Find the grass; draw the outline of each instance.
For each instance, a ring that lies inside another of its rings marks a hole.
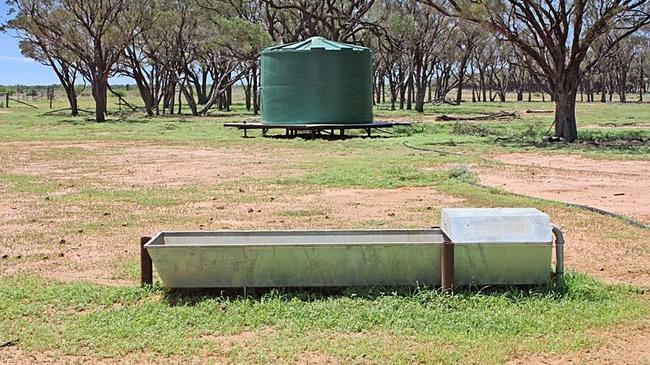
[[[580,274],[568,274],[565,286],[501,290],[484,292],[466,291],[451,296],[431,289],[393,289],[387,288],[349,289],[337,294],[326,295],[319,292],[272,291],[257,297],[224,297],[207,293],[184,293],[168,292],[162,289],[116,288],[81,283],[63,284],[30,277],[17,277],[5,280],[0,285],[0,331],[4,338],[18,340],[26,351],[45,351],[63,355],[93,354],[97,357],[121,358],[137,352],[188,359],[192,354],[221,352],[213,336],[231,336],[246,331],[254,332],[249,345],[237,343],[237,350],[227,354],[233,362],[290,360],[305,350],[332,354],[346,362],[378,361],[409,362],[415,359],[426,362],[499,363],[507,359],[515,348],[549,351],[565,351],[593,344],[582,334],[586,329],[601,328],[622,321],[640,320],[648,315],[648,306],[639,291],[632,288],[607,286]],[[399,348],[415,339],[424,345]],[[364,351],[369,345],[377,345],[374,351]],[[270,349],[270,353],[260,352],[258,347]]]
[[[333,220],[337,206],[290,206],[296,196],[313,196],[328,188],[395,188],[424,186],[457,199],[466,207],[531,206],[554,213],[582,232],[600,227],[587,238],[614,244],[621,240],[643,240],[647,233],[615,219],[603,217],[555,202],[512,195],[499,189],[479,187],[472,167],[496,165],[486,154],[496,152],[520,152],[581,154],[603,159],[650,159],[649,104],[578,104],[579,130],[584,143],[567,145],[543,143],[553,115],[524,113],[528,109],[552,109],[550,102],[465,103],[459,107],[428,104],[424,114],[390,110],[387,105],[376,106],[376,119],[401,118],[417,122],[412,127],[398,127],[378,138],[335,140],[281,139],[267,138],[241,139],[239,131],[223,128],[223,122],[253,117],[237,103],[233,112],[219,112],[207,117],[170,116],[158,118],[113,113],[107,123],[97,124],[83,116],[75,118],[62,114],[42,116],[47,109],[44,101],[29,101],[41,107],[37,110],[20,107],[0,110],[0,140],[6,153],[0,153],[0,199],[16,204],[8,235],[0,234],[0,250],[17,250],[0,262],[0,342],[17,339],[17,348],[29,354],[44,353],[64,361],[86,358],[134,361],[202,362],[209,358],[218,363],[316,363],[328,360],[353,363],[500,363],[529,353],[582,351],[597,346],[592,334],[636,321],[647,323],[650,305],[641,288],[606,285],[578,272],[567,276],[566,286],[491,290],[466,290],[451,296],[429,289],[381,288],[349,289],[342,292],[274,291],[257,297],[225,296],[208,292],[169,292],[159,287],[145,290],[132,285],[117,287],[81,282],[60,282],[42,277],[42,261],[66,261],[82,243],[86,253],[99,249],[91,244],[115,245],[106,265],[109,278],[136,283],[139,270],[132,239],[159,229],[220,229],[229,227],[259,229],[310,227],[420,227],[433,224],[439,212],[427,209],[429,197],[409,212],[423,221],[367,218],[343,222]],[[243,177],[172,186],[119,184],[103,178],[105,166],[89,164],[103,156],[123,156],[121,143],[186,148],[217,147],[287,158],[271,167],[289,172],[254,178]],[[501,111],[519,111],[521,118],[508,121],[462,122],[434,122],[433,115],[471,115]],[[286,205],[262,218],[255,218],[260,205],[274,200]],[[56,166],[56,175],[45,175],[32,166],[37,161],[39,166]],[[90,97],[81,98],[81,108],[91,108]],[[641,247],[629,253],[648,255],[648,249]],[[71,268],[83,270],[83,262],[74,262]],[[57,100],[54,108],[65,107],[64,100]],[[56,255],[65,250],[65,259]],[[127,96],[137,103],[134,93]]]

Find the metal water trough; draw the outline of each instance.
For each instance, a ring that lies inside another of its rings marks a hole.
[[[152,238],[141,239],[142,284],[152,284],[152,262],[154,263],[164,286],[174,288],[308,287],[389,286],[408,286],[421,285],[449,287],[456,285],[524,285],[549,283],[552,276],[552,231],[555,235],[556,256],[555,275],[563,275],[563,238],[560,229],[551,225],[547,215],[534,209],[442,209],[442,227],[422,230],[365,230],[161,232]]]

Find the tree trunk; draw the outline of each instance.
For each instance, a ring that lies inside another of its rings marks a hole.
[[[225,93],[225,107],[226,111],[230,112],[231,111],[232,99],[232,84],[228,86]]]
[[[639,83],[639,102],[643,102],[644,84],[644,73],[643,62],[642,62],[640,70]]]
[[[604,73],[601,73],[601,103],[606,103],[606,88],[605,84],[606,80],[606,77]]]
[[[202,74],[201,92],[199,96],[199,104],[204,105],[207,101],[207,95],[208,91],[207,89],[208,83],[208,79],[209,71],[203,69]]]
[[[387,75],[388,79],[389,91],[389,98],[391,105],[391,110],[395,110],[395,104],[397,97],[397,87],[395,83],[392,71],[389,71]]]
[[[258,77],[257,66],[254,66],[252,70],[252,79],[253,85],[252,83],[253,105],[253,109],[254,115],[258,115],[260,108],[259,100],[259,96]]]
[[[421,79],[421,80],[417,82],[417,85],[415,99],[415,110],[418,112],[423,113],[424,111],[424,103],[426,96],[426,81],[425,79]]]
[[[144,80],[142,75],[138,72],[134,72],[134,79],[138,88],[142,100],[143,100],[147,116],[152,117],[154,116],[153,109],[153,105],[154,101],[150,91]]]
[[[65,89],[67,99],[68,99],[71,111],[71,115],[74,116],[78,116],[79,112],[78,111],[78,102],[76,92],[74,85],[66,85],[68,86],[64,86],[64,91]]]
[[[410,74],[408,79],[407,86],[407,110],[412,110],[413,90],[413,76],[414,75]]]
[[[574,142],[577,138],[577,125],[575,116],[575,112],[577,91],[577,79],[578,77],[577,72],[574,74],[567,75],[558,78],[556,89],[553,94],[555,102],[555,137],[559,137],[568,142]]]
[[[169,108],[170,114],[174,114],[175,101],[176,91],[176,82],[170,82],[171,87],[170,87],[168,92],[166,93],[168,94],[165,98],[167,101],[167,107]]]
[[[399,109],[402,110],[404,109],[405,100],[406,84],[406,79],[404,76],[401,66],[399,68],[398,66],[398,71],[396,79],[397,84],[399,101]]]
[[[180,84],[180,90],[185,97],[185,98],[193,116],[198,116],[198,112],[196,103],[193,96],[188,89],[184,84]],[[180,98],[179,100],[179,109],[180,107]]]
[[[383,77],[381,74],[382,73],[377,73],[377,77],[375,87],[375,105],[377,105],[381,103],[381,84]]]
[[[179,87],[178,96],[178,110],[177,114],[180,115],[182,115],[182,87]],[[176,94],[175,93],[171,96],[173,100]],[[174,109],[173,101],[172,103],[172,115],[173,113],[173,107]]]
[[[487,102],[486,88],[484,74],[484,72],[482,68],[479,68],[479,85],[483,102]]]
[[[244,88],[245,98],[245,107],[247,111],[250,111],[251,109],[251,86],[249,82]]]
[[[252,80],[250,74],[245,78],[246,80],[246,85],[244,86],[245,100],[245,106],[247,111],[251,111],[251,100],[252,94],[251,96]]]
[[[99,71],[100,75],[95,78],[95,82],[93,84],[93,95],[95,102],[95,121],[99,123],[105,122],[105,120],[107,109],[107,91],[108,85],[107,78],[103,77],[103,72]]]
[[[469,56],[469,52],[467,52],[466,57],[465,55],[461,61],[461,64],[459,68],[458,82],[458,86],[456,98],[456,102],[459,106],[462,101],[463,81],[464,81],[466,64],[467,60]]]
[[[623,68],[620,72],[621,73],[619,83],[619,98],[621,103],[626,103],[626,92],[627,72],[628,71]]]

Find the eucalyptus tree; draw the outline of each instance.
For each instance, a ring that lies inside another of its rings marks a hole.
[[[271,38],[262,24],[248,20],[241,15],[254,16],[243,11],[249,11],[253,9],[241,9],[240,5],[251,5],[246,2],[239,2],[219,0],[197,0],[204,14],[206,27],[204,34],[209,34],[208,38],[204,36],[202,47],[198,48],[205,62],[211,65],[211,88],[206,100],[199,114],[206,114],[233,85],[249,74],[251,63],[256,62],[262,49],[272,44]]]
[[[380,27],[383,31],[381,35],[374,35],[371,44],[375,44],[374,56],[376,63],[382,70],[382,77],[386,79],[379,82],[388,82],[391,110],[395,110],[398,97],[401,97],[400,108],[403,108],[404,100],[404,88],[411,73],[412,63],[409,47],[418,26],[414,16],[400,8],[404,2],[398,1],[381,1],[374,9]]]
[[[52,69],[59,80],[65,92],[69,103],[72,116],[78,116],[78,106],[77,93],[75,86],[79,73],[79,65],[76,56],[43,33],[30,17],[23,13],[19,13],[15,18],[9,21],[6,27],[15,31],[19,40],[19,47],[23,56],[30,58]],[[10,6],[17,4],[14,2],[8,2]]]
[[[273,36],[275,32],[268,27],[268,19],[269,11],[268,4],[264,4],[258,0],[199,0],[200,6],[218,12],[216,6],[226,6],[230,8],[231,16],[240,18],[250,23],[263,25],[257,29],[261,36],[265,38],[259,48],[265,45],[275,42]],[[259,82],[260,72],[258,59],[251,59],[241,61],[241,67],[246,71],[244,77],[240,80],[244,89],[246,110],[252,110],[257,115],[260,107],[259,102]],[[264,30],[268,31],[266,36]]]
[[[170,0],[162,0],[153,3],[145,20],[147,24],[143,27],[141,32],[127,44],[117,65],[116,69],[119,74],[132,78],[135,82],[144,105],[145,110],[148,116],[160,115],[160,105],[169,94],[175,81],[175,59],[177,46],[176,41],[176,35],[179,28],[179,14],[176,1]]]
[[[539,66],[550,88],[556,104],[555,113],[555,136],[571,142],[577,139],[577,130],[575,114],[576,95],[581,76],[588,71],[612,50],[619,42],[650,22],[650,9],[647,0],[583,0],[561,1],[516,0],[419,0],[432,6],[444,14],[465,19],[481,26],[486,30],[511,43],[527,55]],[[593,43],[605,36],[612,28],[620,31],[619,35],[611,41],[601,55],[588,62],[584,62],[588,52]]]
[[[90,82],[95,103],[95,118],[98,123],[106,120],[108,80],[113,73],[115,65],[125,49],[142,30],[142,25],[146,23],[147,10],[152,0],[53,0],[49,1],[29,0],[16,0],[11,2],[12,7],[18,11],[18,17],[28,17],[32,25],[47,43],[74,57],[77,63],[79,72]]]
[[[336,41],[356,43],[361,39],[366,31],[376,31],[377,24],[369,16],[376,1],[372,0],[260,0],[264,5],[268,32],[274,41],[286,43],[296,41],[314,36],[322,36]]]
[[[479,41],[480,30],[472,24],[464,23],[465,24],[460,24],[456,27],[457,31],[456,44],[456,58],[458,62],[457,69],[457,88],[456,103],[461,104],[463,88],[466,74],[466,70],[472,54]]]
[[[409,9],[416,19],[417,29],[412,35],[409,47],[411,52],[413,65],[413,71],[412,76],[415,87],[415,110],[419,112],[424,112],[424,106],[426,95],[426,91],[431,82],[435,66],[448,52],[449,48],[453,47],[457,24],[442,16],[433,10],[423,6],[415,1],[411,1],[412,4]]]
[[[477,75],[473,75],[478,78],[478,100],[485,102],[487,101],[487,91],[488,87],[487,85],[486,74],[489,61],[493,56],[492,54],[496,49],[491,45],[495,42],[494,38],[491,38],[484,35],[479,35],[476,40],[476,44],[470,62],[472,66],[476,71]]]
[[[634,61],[639,55],[640,49],[634,46],[640,40],[633,37],[629,37],[618,44],[612,51],[610,56],[612,68],[612,73],[613,89],[617,91],[620,103],[626,103],[627,99],[626,95],[628,91],[628,82]]]
[[[643,35],[635,46],[638,50],[638,56],[634,64],[636,71],[636,83],[638,88],[639,102],[643,102],[644,93],[647,92],[649,82],[648,79],[648,75],[650,75],[650,31],[646,29],[643,33]]]

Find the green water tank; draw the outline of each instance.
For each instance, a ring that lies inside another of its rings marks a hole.
[[[319,37],[313,37],[303,41],[267,48],[261,52],[261,118],[263,123],[274,124],[354,124],[373,123],[372,83],[372,54],[369,48],[335,42]]]

